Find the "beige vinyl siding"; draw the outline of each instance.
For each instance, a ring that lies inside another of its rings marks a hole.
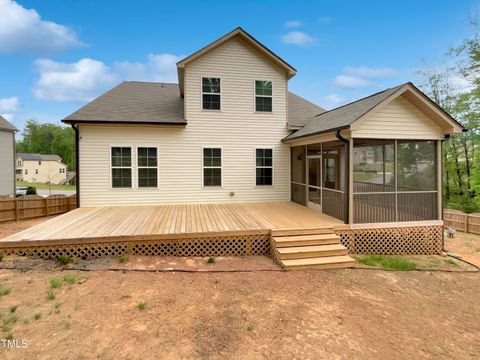
[[[0,195],[14,196],[15,183],[14,164],[15,137],[15,133],[11,131],[4,131],[0,130],[0,145],[2,150],[0,153]]]
[[[66,170],[67,166],[63,163],[58,161],[52,161],[42,160],[40,166],[38,160],[22,160],[22,165],[17,167],[18,170],[22,170],[22,175],[17,175],[22,181],[31,182],[45,183],[50,182],[53,184],[59,184],[67,178]],[[65,172],[60,173],[60,169],[65,169]],[[22,159],[19,157],[17,157],[17,161]],[[25,174],[25,170],[27,170],[28,174]]]
[[[378,111],[374,110],[372,114],[352,124],[351,136],[355,138],[414,139],[443,139],[444,135],[442,129],[409,101],[402,96],[399,96]]]
[[[185,72],[185,100],[188,125],[184,127],[152,126],[120,126],[80,125],[80,190],[82,207],[103,205],[188,203],[270,201],[290,201],[290,171],[289,146],[280,142],[288,133],[286,126],[286,101],[287,85],[286,74],[254,51],[242,41],[233,39],[188,65]],[[110,146],[132,146],[133,186],[137,183],[135,146],[158,146],[158,189],[112,189],[110,182]],[[202,187],[202,147],[222,147],[222,187]],[[255,186],[255,147],[272,147],[274,151],[274,186]],[[201,76],[221,77],[222,111],[201,110]],[[254,80],[273,80],[273,113],[254,113]]]

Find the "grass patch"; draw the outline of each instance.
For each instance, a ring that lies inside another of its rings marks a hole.
[[[42,315],[42,313],[40,312],[34,314],[34,319],[37,320],[41,319]]]
[[[78,282],[76,281],[78,280],[76,275],[66,275],[63,277],[63,281],[68,284],[71,285],[72,285]]]
[[[25,187],[32,186],[36,188],[37,189],[48,190],[49,188],[49,184],[43,183],[34,183],[22,181],[17,181],[16,184],[17,187]],[[68,190],[75,191],[76,189],[75,185],[66,185],[50,184],[50,189],[53,190]]]
[[[402,270],[409,270],[416,269],[417,265],[415,262],[411,261],[404,257],[400,256],[371,255],[366,255],[359,258],[358,261],[364,265],[373,266],[379,266],[387,269]]]
[[[59,255],[57,258],[59,262],[60,262],[65,265],[66,265],[72,262],[73,260],[69,257],[63,255]]]
[[[147,302],[145,301],[141,301],[137,306],[139,310],[144,310],[146,308],[147,304]]]
[[[11,289],[4,286],[0,284],[0,297],[5,296],[9,294],[10,294],[11,290]]]
[[[50,285],[52,289],[59,288],[61,287],[63,283],[61,279],[57,278],[51,278],[50,281]]]
[[[216,262],[216,258],[214,257],[208,257],[207,262],[207,263],[212,264]]]
[[[5,336],[4,337],[5,340],[13,340],[13,336],[11,332],[7,332]]]
[[[16,309],[17,311],[18,305],[13,305],[11,306],[10,306],[9,310],[11,313],[15,313]]]
[[[118,260],[119,263],[126,263],[128,260],[128,256],[123,255],[119,257]]]
[[[52,289],[50,289],[47,293],[47,299],[49,300],[53,300],[55,299],[55,295]]]
[[[0,252],[0,261],[2,261],[4,259],[5,255],[3,252]]]
[[[445,260],[447,264],[448,263],[450,265],[455,266],[453,267],[457,267],[459,266],[455,260],[450,258]]]

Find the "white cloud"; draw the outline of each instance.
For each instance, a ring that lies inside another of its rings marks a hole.
[[[62,102],[81,102],[91,100],[103,90],[109,87],[116,81],[116,77],[109,68],[103,62],[87,58],[84,58],[74,63],[62,63],[47,59],[40,59],[35,62],[40,76],[33,89],[33,93],[36,98],[42,100],[50,100]]]
[[[330,105],[334,105],[332,106],[338,105],[344,101],[338,94],[330,94],[332,95],[325,96],[324,100]]]
[[[115,63],[114,68],[115,72],[119,75],[119,77],[125,80],[152,81],[159,82],[177,82],[178,80],[177,76],[176,63],[184,57],[171,54],[149,54],[145,63],[134,63],[126,61],[118,62]]]
[[[170,54],[151,54],[147,56],[146,62],[134,62],[124,61],[116,62],[110,67],[101,61],[85,58],[73,63],[63,63],[54,61],[50,59],[39,59],[35,63],[39,77],[32,90],[35,97],[40,100],[48,100],[62,102],[87,102],[98,96],[116,83],[125,80],[164,82],[177,82],[176,62],[183,57]]]
[[[0,115],[2,116],[7,120],[11,122],[15,119],[16,115],[21,111],[21,103],[19,98],[17,97],[10,97],[8,98],[4,98],[0,99]]]
[[[291,21],[286,21],[284,24],[284,26],[292,28],[299,27],[303,26],[303,23],[301,21],[297,20],[289,20]]]
[[[74,47],[78,47],[83,45],[79,40],[77,35],[74,31],[67,27],[50,21],[43,20],[37,12],[33,9],[26,9],[12,0],[0,0],[0,52],[8,53],[27,52],[55,52]]]
[[[290,31],[282,37],[282,41],[287,44],[291,44],[303,47],[313,46],[316,42],[314,38],[308,34],[303,32],[297,31]]]
[[[370,86],[371,84],[370,82],[366,80],[359,77],[353,76],[341,75],[335,76],[334,83],[337,85],[341,87],[348,88],[357,88]]]
[[[370,78],[387,77],[392,76],[397,74],[397,71],[391,68],[385,67],[372,68],[363,66],[359,67],[354,67],[348,66],[344,68],[344,73],[351,76]]]

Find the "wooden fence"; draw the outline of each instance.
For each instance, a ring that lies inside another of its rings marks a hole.
[[[0,222],[10,221],[54,215],[65,213],[76,208],[76,195],[67,196],[63,195],[52,195],[48,197],[43,197],[35,195],[28,195],[15,198],[0,198]]]
[[[453,227],[460,231],[471,233],[480,234],[480,214],[467,214],[458,210],[444,209],[443,214],[444,221],[444,225],[448,227]]]

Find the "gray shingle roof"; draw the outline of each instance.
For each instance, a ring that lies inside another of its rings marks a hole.
[[[18,156],[24,160],[43,161],[62,161],[61,157],[57,155],[49,154],[42,154],[22,153],[17,153],[17,157]]]
[[[187,124],[184,118],[183,99],[180,95],[178,84],[153,83],[128,81],[120,84],[62,120],[67,123],[78,122],[120,123],[124,122],[128,123]],[[288,92],[288,124],[295,127],[301,127],[314,116],[325,111],[324,109],[294,94]]]
[[[178,84],[156,83],[125,81],[89,103],[77,111],[61,120],[68,123],[75,122],[79,123],[84,122],[141,123],[164,124],[186,124],[184,117],[183,100],[179,92]]]
[[[371,110],[377,105],[403,87],[405,83],[396,87],[391,88],[334,109],[325,112],[306,120],[306,125],[302,128],[286,137],[284,140],[291,140],[344,128],[348,127],[352,123],[366,113]]]
[[[293,127],[301,127],[305,125],[315,116],[326,111],[326,110],[309,101],[294,94],[290,92],[288,94],[288,124]]]
[[[9,122],[3,117],[0,114],[0,130],[11,131],[17,131],[17,129]]]

